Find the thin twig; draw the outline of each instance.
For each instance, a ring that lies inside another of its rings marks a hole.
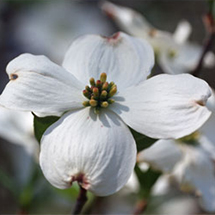
[[[193,75],[197,77],[198,77],[200,72],[202,68],[203,63],[205,56],[206,55],[208,51],[210,51],[214,41],[215,37],[215,32],[211,32],[208,37],[205,43],[204,48],[202,52],[202,54],[198,63],[196,67],[192,72]]]
[[[198,63],[196,67],[191,73],[192,74],[197,77],[199,76],[200,71],[201,71],[204,59],[208,51],[210,51],[213,45],[213,43],[215,39],[215,28],[214,17],[212,13],[212,11],[208,11],[210,12],[206,15],[204,20],[206,29],[207,29],[208,33],[207,39],[206,39],[204,44],[202,53]]]
[[[87,190],[86,190],[80,186],[80,191],[76,204],[73,214],[74,215],[79,215],[81,212],[84,206],[87,201]]]
[[[143,199],[143,200],[138,201],[136,205],[134,210],[133,215],[140,215],[141,214],[146,210],[147,206],[147,201]]]

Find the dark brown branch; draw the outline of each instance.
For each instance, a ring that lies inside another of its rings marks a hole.
[[[210,51],[214,41],[215,37],[215,32],[211,32],[213,33],[210,33],[206,41],[203,49],[202,54],[198,63],[196,67],[192,72],[191,74],[192,74],[197,77],[199,76],[200,71],[201,71],[204,59],[208,51]]]
[[[84,206],[87,201],[87,190],[86,190],[80,186],[80,191],[76,204],[73,214],[74,215],[79,215],[81,212]]]
[[[204,44],[202,53],[198,63],[196,67],[191,73],[192,74],[197,77],[199,76],[200,71],[201,71],[204,59],[208,51],[210,51],[213,45],[213,43],[215,39],[215,28],[214,17],[212,13],[210,11],[204,18],[204,23],[206,28],[208,32],[208,34],[207,39],[206,39]]]
[[[21,208],[17,213],[17,215],[28,215],[29,214],[27,210],[26,212],[26,210]]]

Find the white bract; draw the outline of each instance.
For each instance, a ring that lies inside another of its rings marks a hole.
[[[176,74],[185,73],[193,71],[196,67],[200,59],[202,51],[202,47],[197,44],[192,43],[188,41],[188,39],[192,30],[191,25],[186,21],[181,21],[173,34],[158,29],[153,26],[139,13],[129,8],[115,5],[115,4],[105,1],[101,5],[102,10],[114,20],[115,20],[121,29],[127,32],[132,35],[144,38],[152,45],[154,49],[157,54],[157,59],[159,64],[162,68],[164,72],[172,74]],[[212,52],[208,52],[205,57],[203,62],[204,66],[210,68],[215,66],[215,56]]]
[[[46,130],[41,141],[40,165],[45,176],[52,185],[62,189],[70,187],[74,181],[78,181],[84,188],[93,192],[97,195],[103,196],[111,194],[120,189],[127,181],[132,173],[136,160],[136,148],[135,141],[129,130],[128,126],[141,133],[156,138],[179,138],[189,134],[200,127],[208,118],[211,113],[204,105],[212,93],[206,82],[187,74],[173,76],[169,75],[160,75],[146,80],[154,63],[154,55],[151,47],[146,41],[132,37],[120,32],[110,37],[103,37],[95,35],[89,35],[78,38],[70,47],[64,59],[62,67],[57,65],[44,56],[36,56],[29,54],[21,55],[9,63],[7,70],[10,80],[0,97],[0,104],[9,108],[25,111],[32,111],[42,115],[59,115],[60,119]],[[91,86],[87,86],[90,80]]]

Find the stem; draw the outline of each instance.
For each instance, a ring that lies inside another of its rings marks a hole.
[[[147,206],[147,201],[143,199],[143,200],[138,201],[136,205],[134,210],[133,215],[140,215],[141,214],[146,210]]]
[[[72,213],[75,215],[76,215],[80,214],[84,206],[87,201],[87,197],[86,193],[87,195],[87,190],[86,190],[80,186],[80,192],[78,197],[77,200],[74,212]]]
[[[104,211],[104,207],[105,201],[104,203],[105,197],[100,197],[94,196],[93,200],[90,202],[88,202],[88,203],[82,212],[82,213],[86,215],[93,214],[102,214],[103,209]]]
[[[203,64],[203,59],[204,61],[205,55],[206,55],[208,51],[210,51],[215,38],[215,33],[214,31],[210,33],[205,43],[203,51],[201,56],[199,62],[196,67],[192,72],[191,74],[192,74],[197,77],[198,77]]]
[[[213,45],[213,44],[215,37],[215,23],[214,19],[215,19],[213,12],[214,0],[212,0],[211,2],[210,0],[210,5],[208,14],[204,17],[204,20],[205,26],[208,32],[208,36],[204,44],[204,46],[201,57],[200,56],[199,62],[196,67],[191,74],[192,74],[197,77],[198,76],[199,76],[200,71],[202,67],[205,56],[206,55],[208,51],[210,51]]]
[[[28,212],[24,209],[20,209],[17,213],[17,215],[28,215]]]

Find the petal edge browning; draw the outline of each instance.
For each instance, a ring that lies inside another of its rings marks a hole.
[[[81,90],[83,87],[75,77],[64,69],[56,64],[52,62],[44,56],[36,56],[29,54],[22,54],[10,62],[7,67],[7,72],[10,78],[10,82],[8,83],[0,97],[0,105],[4,106],[11,109],[25,111],[31,111],[39,113],[43,115],[58,115],[68,110],[82,108],[83,97],[81,94]]]

